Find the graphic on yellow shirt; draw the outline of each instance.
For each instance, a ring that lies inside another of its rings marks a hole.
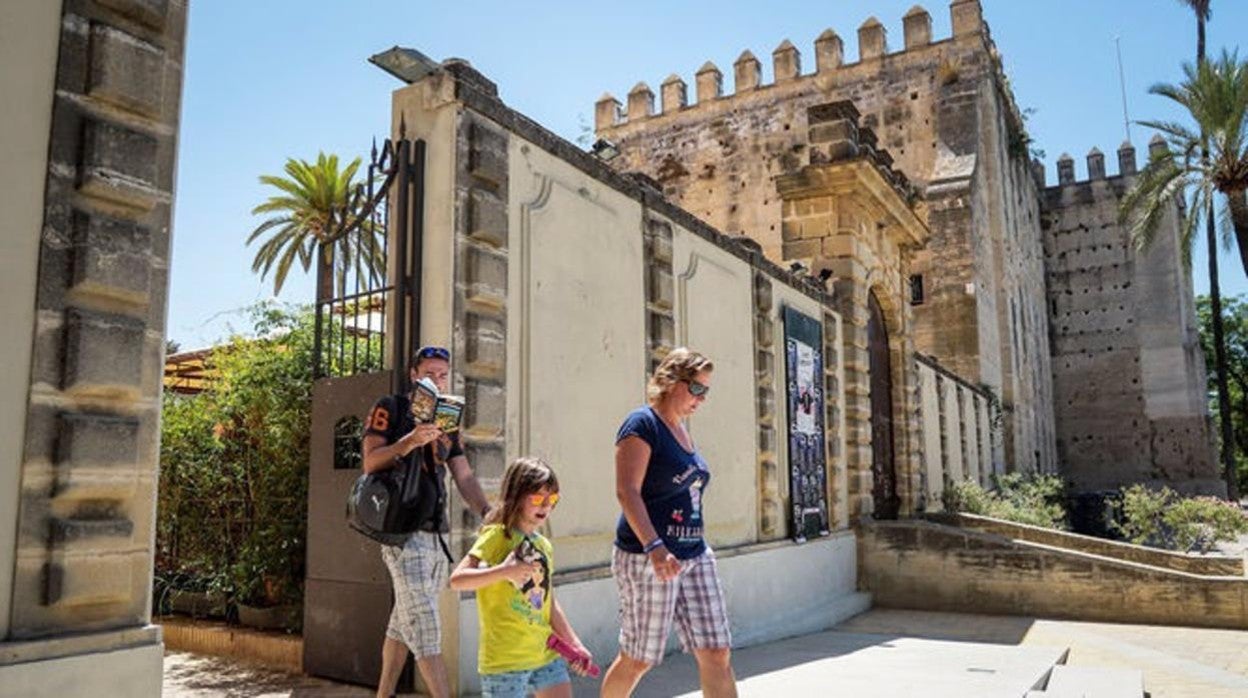
[[[486,674],[536,669],[555,659],[557,655],[545,645],[550,632],[551,582],[553,571],[553,548],[548,540],[539,534],[525,535],[517,531],[505,532],[501,525],[491,525],[483,528],[470,554],[487,567],[499,565],[514,549],[518,560],[539,563],[538,570],[523,583],[500,582],[478,589],[476,593],[480,628],[479,673]]]

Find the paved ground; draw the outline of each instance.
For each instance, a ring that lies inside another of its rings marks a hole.
[[[832,631],[736,651],[734,658],[742,696],[790,696],[825,695],[830,689],[847,695],[1002,696],[1000,679],[1025,677],[1038,658],[1054,657],[1064,648],[1070,647],[1069,666],[1140,669],[1152,698],[1212,698],[1248,696],[1248,632],[1221,630],[1109,624],[877,609],[856,617]],[[229,697],[364,698],[372,694],[366,689],[251,667],[240,663],[180,653],[166,655],[164,696],[175,698]],[[672,656],[642,682],[637,697],[697,695],[696,667],[688,656]],[[596,682],[576,681],[576,695],[596,695]],[[964,643],[984,643],[998,646],[985,648]]]

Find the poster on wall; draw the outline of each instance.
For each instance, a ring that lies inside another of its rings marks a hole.
[[[824,421],[825,412],[822,324],[816,319],[786,306],[784,314],[786,396],[788,419],[788,446],[791,506],[791,530],[793,538],[798,542],[829,534],[829,510],[827,500],[827,477]]]

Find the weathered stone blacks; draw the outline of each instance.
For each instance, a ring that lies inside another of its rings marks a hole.
[[[104,538],[129,538],[133,532],[134,525],[131,520],[122,518],[94,519],[66,518],[52,517],[50,521],[49,539],[53,545],[62,545],[85,539]]]
[[[139,422],[138,418],[82,413],[62,413],[59,417],[60,428],[56,451],[56,464],[72,464],[76,466],[119,466],[134,467],[137,463]]]
[[[469,196],[467,216],[469,237],[497,248],[505,248],[507,244],[506,236],[507,226],[507,214],[505,202],[486,189],[474,188]]]
[[[164,28],[168,12],[169,0],[94,0],[100,5],[113,9],[119,13],[140,23],[153,30],[160,30]]]
[[[150,287],[151,267],[150,263],[151,235],[147,228],[133,222],[110,218],[102,215],[90,216],[80,213],[75,215],[74,228],[72,286],[76,291],[113,296],[137,305],[146,305]]]
[[[120,387],[138,391],[141,378],[141,361],[145,326],[142,321],[120,315],[93,312],[72,308],[66,312],[66,347],[63,389],[71,392],[87,389]]]
[[[496,192],[506,187],[508,179],[507,168],[507,140],[503,135],[474,122],[470,127],[469,163],[468,168],[470,174],[481,183],[488,183]]]
[[[105,25],[92,24],[90,36],[91,54],[90,75],[87,92],[89,96],[100,99],[151,118],[159,117],[163,101],[163,76],[164,50]]]

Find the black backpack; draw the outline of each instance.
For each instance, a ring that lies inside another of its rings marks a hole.
[[[419,525],[432,519],[440,521],[439,511],[445,507],[445,496],[435,468],[427,462],[428,448],[424,447],[385,470],[363,474],[355,481],[347,498],[347,520],[350,527],[368,538],[387,545],[403,545],[410,533],[419,529]],[[400,437],[405,422],[404,418],[390,418],[386,436],[387,443],[394,443]],[[407,396],[397,395],[391,398],[395,416],[405,415],[411,406]]]
[[[403,474],[401,465],[387,470],[361,475],[353,485],[347,499],[347,520],[350,527],[365,536],[380,543],[390,545],[401,545],[407,539],[406,516],[401,499]]]

